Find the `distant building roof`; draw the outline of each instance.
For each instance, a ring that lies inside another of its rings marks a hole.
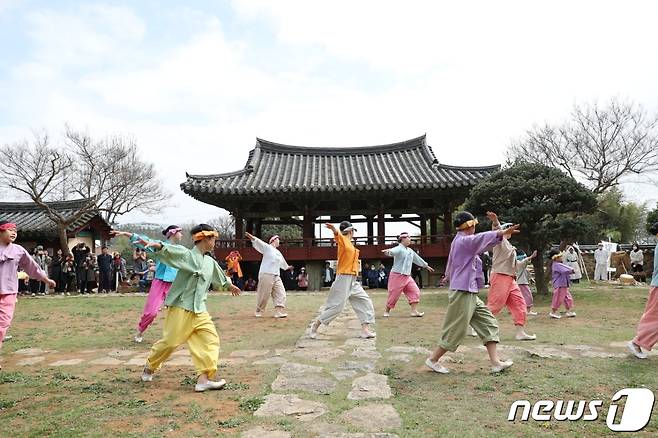
[[[17,224],[19,233],[19,238],[55,238],[57,235],[57,228],[55,223],[48,217],[44,211],[33,202],[10,202],[6,203],[0,203],[0,219],[9,221]],[[72,233],[82,228],[92,221],[97,222],[102,230],[108,232],[111,230],[111,226],[102,218],[98,211],[91,211],[84,214],[67,227],[67,232]],[[47,203],[50,207],[66,217],[70,217],[90,201],[86,199],[68,201],[52,202]]]
[[[355,147],[315,147],[283,145],[257,138],[255,149],[251,150],[245,167],[239,171],[213,175],[189,175],[180,188],[186,193],[205,202],[209,198],[257,195],[264,196],[281,193],[348,192],[372,191],[377,192],[426,190],[438,190],[473,186],[482,178],[499,169],[499,165],[480,167],[462,167],[440,164],[423,135],[403,142],[377,146]]]

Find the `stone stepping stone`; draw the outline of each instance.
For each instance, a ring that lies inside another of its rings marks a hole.
[[[128,357],[140,353],[140,351],[132,350],[113,350],[108,353],[108,356],[117,357]]]
[[[355,376],[358,374],[357,371],[353,370],[342,370],[338,371],[334,371],[330,373],[338,380],[341,381],[353,378]]]
[[[364,376],[354,379],[352,383],[352,389],[348,394],[347,398],[351,400],[384,399],[392,397],[391,387],[388,384],[388,376],[379,374],[369,373]]]
[[[356,347],[364,349],[376,349],[376,340],[373,338],[369,339],[359,338],[350,338],[345,341],[344,346],[347,347]]]
[[[248,363],[248,361],[242,358],[234,358],[228,357],[230,358],[223,358],[219,359],[219,363],[222,365],[239,365]]]
[[[244,432],[239,436],[242,438],[291,438],[292,436],[290,432],[275,430],[269,430],[262,427],[256,427]]]
[[[365,349],[355,349],[351,354],[351,356],[359,358],[367,359],[371,359],[375,360],[381,358],[382,356],[380,353],[375,350]]]
[[[287,363],[287,359],[284,358],[280,356],[276,356],[268,358],[261,360],[259,360],[252,363],[255,365],[278,365],[282,364]]]
[[[345,354],[345,351],[337,348],[328,347],[312,348],[311,350],[310,348],[300,349],[292,353],[293,356],[309,360],[311,360],[323,363],[328,363],[333,361],[337,358]]]
[[[323,372],[323,368],[319,366],[308,365],[290,362],[281,366],[280,373],[289,377],[295,377],[313,373],[317,374]]]
[[[337,368],[339,369],[346,370],[365,371],[369,372],[374,370],[375,366],[373,362],[365,362],[347,361]]]
[[[136,358],[138,357],[130,359],[127,363],[126,361],[125,365],[130,366],[144,366],[146,362],[146,358]]]
[[[265,395],[265,401],[254,414],[257,417],[287,416],[296,418],[301,421],[310,421],[326,413],[328,408],[324,403],[308,400],[301,399],[296,395],[290,394],[286,395],[274,394]]]
[[[78,365],[84,362],[86,360],[78,358],[74,359],[62,360],[54,362],[49,364],[49,366],[53,367],[64,366],[69,366]]]
[[[271,386],[273,391],[283,392],[298,391],[303,391],[316,394],[322,394],[327,395],[332,393],[336,388],[336,382],[328,378],[315,374],[299,376],[287,376],[283,374],[279,374]]]
[[[371,405],[359,406],[354,408],[341,414],[341,418],[345,421],[361,429],[371,432],[382,432],[387,430],[400,428],[402,424],[401,418],[393,406],[389,404],[369,404]]]
[[[89,363],[93,365],[115,366],[119,365],[124,363],[124,362],[118,359],[111,357],[102,357],[104,358],[100,358],[90,361]]]
[[[407,363],[411,361],[412,357],[411,355],[407,354],[396,354],[398,355],[393,355],[389,357],[389,360],[395,362],[403,362]]]
[[[36,356],[32,357],[29,357],[25,359],[21,360],[17,362],[17,365],[22,366],[28,366],[37,364],[42,362],[46,359],[45,358],[44,356]]]
[[[43,350],[39,348],[28,348],[24,349],[17,350],[13,353],[20,355],[31,356],[39,356],[48,353],[52,353],[49,351]]]
[[[629,354],[621,353],[614,353],[602,351],[584,351],[580,354],[584,357],[593,358],[624,358],[628,356],[629,356]]]
[[[237,358],[252,358],[266,356],[269,352],[269,350],[237,350],[230,353],[230,357]]]
[[[431,354],[431,351],[423,347],[403,346],[392,346],[386,350],[387,352],[398,353],[412,354],[412,353],[428,355]]]

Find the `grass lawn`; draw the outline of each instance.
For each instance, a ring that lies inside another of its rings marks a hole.
[[[20,299],[10,333],[15,337],[3,345],[0,378],[0,437],[36,436],[235,436],[258,424],[292,432],[292,436],[313,436],[311,425],[283,417],[264,419],[253,416],[277,374],[277,366],[252,365],[253,359],[221,365],[220,374],[230,383],[225,390],[199,394],[193,393],[194,371],[190,366],[166,365],[150,385],[139,382],[140,366],[84,364],[54,367],[47,365],[57,360],[145,354],[162,329],[162,315],[147,332],[143,345],[134,344],[131,339],[143,305],[144,297],[93,297],[79,298]],[[389,401],[402,417],[403,427],[391,431],[401,437],[562,436],[612,436],[604,421],[612,394],[621,389],[634,386],[658,390],[658,355],[649,359],[580,357],[569,359],[549,359],[516,354],[514,368],[498,376],[489,376],[486,353],[475,348],[456,353],[457,363],[448,363],[451,375],[438,375],[424,370],[425,355],[414,355],[410,363],[391,362],[386,349],[392,346],[436,347],[447,302],[446,290],[426,292],[421,305],[426,317],[410,319],[403,298],[389,319],[377,319],[377,348],[383,357],[376,362],[377,371],[388,376],[394,395]],[[550,302],[548,297],[536,297],[536,307],[541,316],[529,318],[528,332],[538,334],[538,342],[514,341],[512,320],[504,311],[499,317],[502,345],[557,348],[586,345],[621,354],[624,350],[609,343],[630,340],[646,299],[648,288],[623,289],[577,286],[572,289],[579,317],[551,321],[546,315]],[[215,319],[222,343],[222,359],[239,350],[274,350],[292,348],[325,299],[324,293],[288,295],[289,319],[253,318],[254,296],[213,295],[209,299],[209,310]],[[604,400],[597,422],[507,422],[510,403],[519,399]],[[359,404],[345,399],[351,383],[343,380],[330,395],[299,394],[302,398],[323,401],[330,411],[314,421],[340,425],[340,413]],[[14,353],[25,348],[47,349],[46,360],[34,365],[17,365],[28,356]],[[651,423],[637,436],[655,436],[658,431],[658,415],[655,408]],[[378,316],[382,313],[386,297],[384,292],[372,293]],[[463,345],[477,348],[478,341],[469,337]]]

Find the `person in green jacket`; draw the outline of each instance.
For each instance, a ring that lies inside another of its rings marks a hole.
[[[221,290],[230,290],[233,296],[241,295],[240,289],[232,284],[215,260],[206,254],[214,249],[218,233],[213,227],[201,223],[191,230],[194,248],[188,249],[183,246],[159,241],[141,242],[145,247],[156,249],[152,256],[168,266],[178,269],[178,273],[169,291],[164,303],[168,308],[164,324],[162,339],[155,343],[148,358],[141,379],[146,382],[152,381],[153,375],[180,345],[187,342],[191,357],[199,376],[194,391],[201,392],[211,389],[221,389],[226,383],[225,379],[216,379],[220,341],[215,327],[206,307],[207,294],[211,285]]]

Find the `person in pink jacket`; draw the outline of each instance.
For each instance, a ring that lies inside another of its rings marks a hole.
[[[6,221],[0,221],[0,349],[6,333],[10,326],[13,319],[17,299],[18,287],[18,268],[22,269],[30,278],[41,281],[48,284],[52,288],[56,287],[56,283],[48,277],[47,273],[42,270],[26,250],[21,246],[13,243],[17,237],[17,226],[13,223]]]

